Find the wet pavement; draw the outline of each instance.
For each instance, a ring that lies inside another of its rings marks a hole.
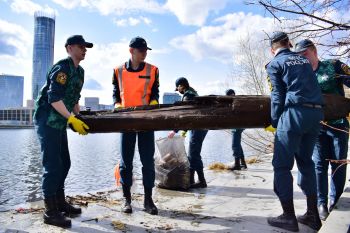
[[[257,232],[261,233],[268,232],[281,233],[286,231],[269,226],[266,221],[266,217],[279,215],[282,211],[278,200],[273,191],[273,172],[271,164],[271,155],[266,155],[259,158],[261,162],[248,165],[248,170],[235,172],[226,170],[222,171],[205,170],[208,185],[207,189],[195,189],[184,192],[155,188],[154,195],[154,200],[159,210],[159,215],[153,216],[142,211],[143,199],[142,180],[136,180],[133,189],[133,214],[121,214],[122,194],[120,190],[115,191],[87,194],[87,199],[75,196],[80,200],[89,202],[87,207],[83,207],[83,215],[72,219],[72,228],[66,230],[56,227],[43,224],[41,208],[42,202],[32,203],[24,208],[40,208],[32,213],[18,213],[14,210],[0,213],[0,232],[17,232],[14,230],[21,230],[27,232],[82,232],[86,233],[93,232],[101,233],[110,232],[241,232]],[[294,181],[294,195],[296,214],[304,214],[306,207],[306,202],[304,196]],[[306,226],[299,224],[300,232],[315,232]],[[346,219],[350,219],[348,206],[346,211],[341,209],[341,213],[346,215]],[[293,174],[296,182],[296,171],[293,169]],[[327,232],[339,232],[337,231],[323,231]]]

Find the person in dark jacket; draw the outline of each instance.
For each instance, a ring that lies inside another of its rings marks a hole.
[[[190,134],[189,153],[188,157],[190,164],[190,184],[191,184],[190,188],[206,188],[207,185],[204,174],[204,168],[201,156],[201,151],[203,142],[207,134],[208,130],[190,130]],[[189,101],[194,99],[194,97],[198,96],[197,92],[190,86],[188,81],[185,77],[181,77],[176,80],[175,84],[176,88],[175,90],[182,94],[182,101]],[[177,131],[171,131],[167,137],[171,138],[178,132]],[[197,173],[198,178],[198,182],[195,182],[195,173]],[[185,136],[185,132],[183,136]]]
[[[245,161],[243,149],[241,143],[242,132],[245,130],[241,128],[236,128],[238,129],[232,129],[232,146],[233,156],[235,160],[233,167],[230,169],[235,170],[247,169],[247,166]],[[233,89],[229,89],[224,93],[228,96],[235,96],[235,92]]]
[[[313,154],[313,159],[315,164],[318,193],[318,202],[320,218],[324,220],[328,217],[329,213],[334,207],[343,192],[346,179],[346,164],[331,163],[326,159],[337,160],[347,159],[349,135],[343,131],[348,131],[349,127],[349,121],[345,118],[343,118],[327,122],[328,126],[322,125],[321,129]],[[318,57],[316,47],[311,40],[306,39],[297,43],[295,51],[304,56],[310,61],[317,78],[317,80],[320,85],[322,93],[345,96],[344,89],[344,85],[350,88],[350,67],[338,60],[333,59],[320,61]],[[329,211],[328,208],[328,171],[329,165],[331,166],[330,192]]]
[[[304,57],[290,50],[291,44],[287,34],[283,32],[275,32],[271,37],[271,51],[274,57],[267,66],[267,71],[271,84],[272,89],[271,94],[271,119],[272,127],[277,128],[275,136],[273,160],[272,163],[274,170],[274,190],[280,201],[283,209],[283,214],[277,217],[271,217],[267,220],[270,225],[292,231],[299,231],[298,222],[305,224],[315,230],[319,230],[321,226],[317,205],[317,195],[316,178],[312,154],[320,128],[320,123],[323,119],[323,109],[322,111],[323,100],[321,90],[309,61]],[[294,159],[297,163],[298,171],[298,184],[301,188],[307,199],[307,210],[305,214],[296,218],[294,209],[293,198],[293,177],[291,171],[294,164]]]

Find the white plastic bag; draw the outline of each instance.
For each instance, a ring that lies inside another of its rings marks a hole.
[[[184,143],[185,137],[176,136],[172,138],[167,137],[156,140],[157,149],[157,154],[155,158],[156,178],[157,186],[161,188],[171,189],[176,190],[187,190],[190,186],[190,167],[186,152]]]

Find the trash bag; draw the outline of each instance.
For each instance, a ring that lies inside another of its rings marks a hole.
[[[158,148],[155,160],[156,181],[158,187],[161,188],[176,190],[185,190],[189,189],[190,185],[190,165],[186,153],[184,142],[185,138],[180,136],[176,136],[172,138],[167,137],[156,140],[157,150]]]

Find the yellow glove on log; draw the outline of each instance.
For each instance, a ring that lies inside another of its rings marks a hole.
[[[183,137],[186,137],[187,131],[181,131],[180,135]]]
[[[159,104],[157,100],[152,100],[149,105],[158,105]]]
[[[82,121],[77,118],[73,115],[71,115],[68,119],[68,124],[71,129],[75,132],[77,132],[82,135],[87,135],[88,133],[89,127]]]
[[[120,104],[122,103],[115,103],[114,108],[116,110],[123,108],[124,107]]]
[[[270,125],[264,129],[269,132],[274,133],[276,132],[276,128],[275,128],[271,125]]]

